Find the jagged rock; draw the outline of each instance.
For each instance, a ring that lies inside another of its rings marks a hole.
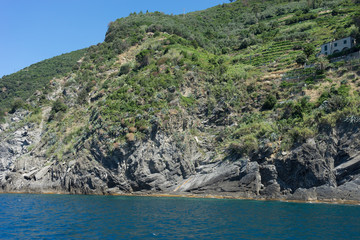
[[[295,192],[294,194],[289,197],[288,196],[288,200],[294,200],[309,201],[313,201],[317,200],[317,195],[315,189],[315,188],[308,189],[298,188]]]
[[[328,183],[332,185],[336,185],[336,179],[331,169],[331,165],[333,164],[333,160],[329,159],[320,152],[313,144],[305,143],[296,149],[289,155],[282,159],[278,159],[274,162],[280,179],[287,184],[288,187],[294,190],[301,188],[310,188],[316,186],[320,186],[324,184]]]
[[[281,193],[281,185],[276,182],[273,183],[267,186],[263,189],[260,192],[261,195],[266,196],[266,198],[274,199],[278,199],[282,198]]]
[[[66,155],[60,162],[45,158],[47,143],[40,144],[42,129],[28,125],[16,130],[4,139],[0,139],[0,187],[5,191],[44,192],[49,191],[62,193],[85,194],[157,193],[184,194],[182,193],[225,195],[240,197],[315,201],[360,200],[360,140],[360,132],[355,125],[341,125],[331,130],[326,129],[327,137],[311,139],[285,154],[274,154],[275,148],[267,144],[248,159],[239,159],[235,157],[230,160],[220,159],[214,160],[216,154],[213,149],[211,140],[206,136],[190,137],[184,136],[180,142],[175,140],[173,136],[162,131],[160,125],[155,120],[148,139],[138,139],[118,146],[109,154],[99,139],[88,140],[78,146],[76,154]],[[26,147],[30,144],[37,146],[29,155]],[[191,126],[191,120],[188,120],[185,129]]]
[[[23,177],[27,180],[32,180],[37,172],[38,172],[38,169],[37,169],[35,170],[34,170],[28,173],[24,174],[23,173]]]
[[[35,180],[40,180],[48,173],[50,166],[47,166],[43,168],[35,174]]]

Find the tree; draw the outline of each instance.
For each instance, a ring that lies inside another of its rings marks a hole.
[[[67,107],[62,100],[58,99],[53,103],[52,110],[50,110],[56,113],[60,111],[65,112],[66,112],[67,108]]]
[[[262,107],[263,110],[269,110],[273,109],[277,102],[277,100],[275,96],[271,94],[269,94],[266,98],[266,99]]]
[[[146,49],[147,50],[142,50],[137,56],[136,54],[136,59],[139,64],[139,68],[141,68],[147,66],[150,62],[150,50]]]
[[[302,65],[306,63],[306,56],[303,54],[301,54],[297,56],[296,59],[296,63],[300,65]]]
[[[355,25],[357,28],[354,32],[353,37],[355,37],[358,43],[360,40],[360,13],[356,13],[353,17],[353,21]],[[360,3],[360,0],[359,1]]]
[[[319,69],[320,71],[324,71],[329,64],[329,60],[324,56],[320,56],[319,58],[318,56]]]
[[[52,108],[50,112],[50,114],[48,120],[49,122],[55,119],[56,115],[58,119],[58,120],[62,118],[63,114],[67,111],[67,106],[62,100],[58,98],[55,102],[53,102]]]
[[[360,13],[356,13],[353,17],[353,21],[356,27],[360,28]]]
[[[341,14],[341,11],[339,7],[338,6],[333,9],[331,14],[333,15],[331,16],[335,16],[339,14],[340,12]]]
[[[119,74],[120,76],[126,74],[128,74],[130,72],[131,68],[131,64],[130,63],[126,63],[122,65],[121,66],[119,72]]]
[[[17,109],[19,109],[23,107],[24,107],[25,103],[24,102],[21,98],[17,98],[12,102],[11,107],[10,113],[15,113]]]
[[[303,50],[303,51],[307,58],[309,58],[313,53],[314,55],[315,49],[315,47],[313,45],[309,44],[305,46]]]

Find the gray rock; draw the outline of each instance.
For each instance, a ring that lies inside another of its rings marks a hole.
[[[177,133],[171,134],[160,128],[159,123],[155,121],[148,138],[119,146],[110,154],[95,130],[85,141],[78,144],[71,153],[64,154],[63,159],[55,160],[51,157],[47,158],[45,154],[50,146],[56,142],[56,135],[49,142],[40,142],[45,131],[42,125],[34,126],[28,124],[8,134],[6,138],[0,139],[0,184],[2,191],[53,192],[80,194],[105,194],[134,193],[209,194],[242,197],[312,201],[318,200],[329,201],[345,200],[360,201],[360,135],[358,126],[351,124],[342,124],[332,129],[324,128],[322,134],[286,152],[276,153],[276,147],[263,147],[248,159],[234,157],[228,158],[218,158],[212,140],[216,138],[215,134],[205,135],[209,123],[215,129],[223,131],[224,127],[221,119],[227,118],[228,114],[224,108],[217,107],[210,121],[201,121],[202,126],[198,128],[202,133],[196,138],[186,133],[186,129],[192,126],[193,119],[188,116],[180,121],[174,120],[173,127]],[[16,113],[16,117],[21,121],[25,115]],[[34,146],[31,153],[27,152],[29,143]],[[3,123],[2,128],[9,129]]]
[[[313,201],[317,200],[317,195],[315,189],[315,188],[308,189],[298,188],[295,192],[295,193],[286,199],[291,200],[308,201]]]
[[[35,180],[40,180],[48,173],[49,169],[51,166],[47,166],[43,168],[35,174]]]
[[[35,175],[38,171],[37,169],[34,170],[28,173],[23,174],[23,177],[27,180],[32,180],[33,179]]]

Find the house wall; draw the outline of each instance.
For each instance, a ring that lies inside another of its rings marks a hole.
[[[355,42],[353,38],[352,37],[349,37],[341,39],[328,43],[324,44],[321,47],[321,54],[325,55],[329,55],[346,50],[352,48],[355,44]]]

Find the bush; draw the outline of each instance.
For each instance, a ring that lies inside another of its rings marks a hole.
[[[12,103],[11,105],[11,109],[9,113],[11,113],[11,114],[16,112],[16,110],[17,110],[24,107],[25,106],[25,102],[20,98],[16,98]]]
[[[349,96],[350,88],[349,86],[345,84],[341,84],[339,88],[338,87],[337,92],[340,96],[344,97],[348,97]]]
[[[269,110],[273,109],[277,102],[277,100],[275,96],[271,94],[267,96],[265,101],[262,107],[263,110]]]
[[[341,13],[341,9],[339,7],[335,7],[332,11],[331,13],[333,17],[334,16],[335,16]]]
[[[82,89],[78,95],[77,102],[81,105],[83,105],[87,103],[87,99],[88,93],[86,90],[87,89]]]
[[[297,43],[293,45],[293,50],[299,50],[303,49],[303,47],[301,43]]]
[[[299,104],[295,104],[295,103],[291,101],[291,102],[286,103],[284,107],[283,108],[283,114],[281,118],[283,119],[298,118],[302,119],[303,115],[303,111],[301,105]]]
[[[253,135],[250,134],[243,137],[238,141],[230,143],[230,144],[227,149],[230,154],[234,154],[242,156],[245,155],[249,155],[258,150],[258,142],[257,138]]]
[[[244,49],[250,46],[255,44],[257,42],[252,38],[246,38],[242,40],[240,45],[239,48],[240,49]]]
[[[313,54],[314,54],[315,51],[315,47],[313,45],[309,44],[305,46],[303,51],[307,58],[308,58]]]
[[[139,66],[139,68],[145,67],[145,66],[149,65],[150,61],[150,59],[151,51],[147,49],[146,50],[142,50],[137,56],[136,54],[136,61],[138,62]]]
[[[328,99],[326,106],[326,110],[329,112],[333,112],[339,110],[341,110],[346,107],[349,103],[348,99],[346,97],[339,95],[333,95],[332,97]]]
[[[297,64],[302,65],[306,63],[307,58],[306,58],[305,54],[299,54],[296,58],[296,60],[295,60]]]
[[[294,105],[292,110],[291,113],[291,117],[294,118],[298,118],[302,119],[303,117],[303,110],[301,105],[297,104],[295,105]]]
[[[252,135],[247,135],[242,139],[243,141],[243,152],[249,155],[257,150],[258,150],[258,141],[256,137]]]
[[[130,72],[131,68],[131,64],[129,63],[124,63],[126,64],[121,65],[119,72],[120,77],[122,75],[128,74]]]
[[[56,112],[56,113],[60,111],[65,112],[66,112],[67,108],[67,107],[62,100],[58,99],[53,103],[52,110],[50,110]]]
[[[291,139],[293,143],[302,143],[306,141],[308,139],[312,137],[314,137],[315,133],[314,131],[306,127],[298,127],[296,126],[289,130],[289,134]]]
[[[59,119],[59,121],[67,110],[67,105],[65,105],[63,101],[59,99],[57,99],[53,104],[48,121],[55,119],[55,115],[59,115],[60,116],[56,119]]]
[[[192,61],[197,62],[199,59],[197,55],[198,54],[193,53],[191,59]]]

